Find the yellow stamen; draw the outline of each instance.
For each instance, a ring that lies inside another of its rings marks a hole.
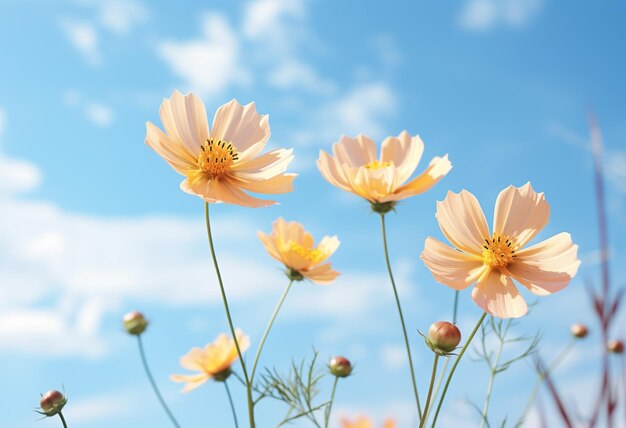
[[[292,242],[289,247],[290,251],[308,260],[313,264],[319,263],[327,258],[328,254],[318,248],[309,248],[305,247],[298,243]]]
[[[366,168],[372,170],[377,170],[383,168],[389,167],[394,165],[395,164],[391,161],[382,162],[378,160],[375,160],[363,166]]]
[[[516,257],[515,252],[515,245],[512,239],[507,236],[494,234],[491,239],[484,239],[485,245],[483,245],[482,257],[485,264],[491,267],[506,267],[509,263],[513,262]]]
[[[209,173],[215,178],[223,176],[230,170],[232,163],[238,159],[238,154],[232,142],[217,140],[216,142],[213,138],[209,138],[201,147],[201,151],[198,158],[198,164],[203,170]]]

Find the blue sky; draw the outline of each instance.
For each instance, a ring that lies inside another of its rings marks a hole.
[[[405,309],[421,387],[425,391],[431,358],[415,331],[450,316],[453,292],[434,281],[419,259],[426,235],[442,236],[434,218],[435,203],[450,190],[468,189],[479,198],[490,222],[495,198],[502,188],[531,181],[536,190],[545,192],[553,213],[539,240],[566,230],[580,246],[581,271],[567,289],[546,299],[516,328],[519,333],[543,331],[541,354],[549,358],[568,342],[568,327],[574,321],[593,323],[583,284],[598,277],[598,244],[587,125],[588,109],[596,111],[604,138],[612,266],[626,263],[626,112],[625,61],[621,51],[626,35],[626,5],[617,3],[469,0],[442,5],[431,2],[289,1],[285,0],[215,1],[204,4],[134,0],[4,1],[0,6],[0,336],[0,377],[3,381],[1,426],[33,427],[39,393],[64,385],[70,400],[66,414],[71,427],[168,426],[141,370],[134,342],[121,331],[120,319],[127,310],[140,309],[153,321],[144,340],[153,369],[165,395],[184,427],[231,426],[223,389],[215,383],[183,396],[167,376],[180,370],[177,359],[193,346],[203,346],[226,328],[204,233],[202,201],[178,190],[181,178],[144,144],[146,120],[159,124],[158,105],[176,89],[200,94],[210,112],[231,99],[257,103],[258,112],[270,114],[271,147],[295,147],[296,192],[278,197],[282,205],[256,210],[221,205],[213,207],[217,247],[237,324],[252,336],[253,349],[287,280],[256,238],[256,230],[269,231],[276,217],[301,221],[316,237],[337,234],[343,243],[332,261],[343,276],[329,288],[302,282],[293,288],[265,350],[262,363],[285,369],[290,359],[308,357],[313,345],[323,360],[340,353],[358,363],[357,375],[340,384],[334,419],[366,412],[377,417],[396,416],[401,428],[415,423],[398,322],[382,256],[378,219],[368,213],[368,204],[331,186],[317,173],[315,158],[343,134],[367,133],[378,141],[403,130],[420,134],[426,145],[424,160],[448,153],[455,168],[432,191],[403,202],[388,219],[391,254]],[[444,427],[479,421],[466,399],[482,404],[486,387],[486,367],[466,360],[449,396]],[[492,419],[517,418],[532,384],[532,369],[523,363],[497,379]],[[582,401],[581,391],[595,388],[598,337],[593,335],[572,357],[557,376],[572,401]],[[466,334],[480,314],[465,291],[461,296],[460,326]],[[259,410],[261,426],[271,426],[280,407],[263,404]],[[232,385],[243,416],[244,392]],[[35,426],[59,426],[58,420],[43,420]],[[616,268],[613,277],[620,286],[624,275]]]

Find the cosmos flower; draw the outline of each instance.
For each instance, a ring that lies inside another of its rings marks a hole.
[[[416,169],[423,153],[424,145],[419,136],[412,137],[404,130],[398,137],[387,137],[382,143],[379,158],[376,154],[376,146],[373,140],[362,134],[354,138],[343,136],[333,146],[333,157],[322,150],[316,163],[323,177],[334,186],[362,197],[374,204],[394,203],[408,197],[426,192],[452,169],[447,156],[433,158],[426,170],[412,180],[407,182]]]
[[[211,130],[209,128],[205,108],[201,100],[193,94],[183,95],[176,90],[170,99],[163,99],[159,113],[166,133],[147,121],[146,144],[159,154],[177,172],[186,177],[180,186],[183,191],[200,197],[210,204],[220,202],[250,207],[260,207],[275,204],[275,201],[259,199],[250,195],[244,191],[268,194],[278,194],[293,191],[292,183],[297,174],[283,173],[293,158],[292,150],[278,149],[259,156],[270,136],[270,128],[267,115],[261,116],[257,113],[254,102],[243,106],[235,100],[221,106],[215,114]]]
[[[198,371],[198,374],[188,375],[183,375],[175,374],[170,376],[170,379],[175,382],[185,382],[182,392],[188,392],[198,387],[210,379],[218,381],[225,381],[231,373],[231,366],[237,360],[238,355],[235,343],[227,334],[222,334],[217,337],[215,341],[206,345],[203,349],[199,348],[193,348],[185,355],[180,360],[181,366],[187,370]],[[235,331],[242,354],[250,345],[249,337],[245,335],[239,329]]]
[[[259,231],[258,236],[271,256],[285,265],[288,270],[287,274],[291,279],[296,280],[308,279],[317,284],[331,284],[340,273],[332,270],[330,262],[324,263],[336,250],[341,243],[336,236],[325,236],[315,247],[313,237],[309,232],[305,231],[303,226],[297,222],[287,222],[280,217],[273,224],[272,234],[267,235]]]
[[[345,419],[342,420],[342,428],[374,428],[374,423],[369,418],[365,417],[360,417],[353,421]],[[395,428],[395,423],[392,419],[388,419],[383,423],[383,428]]]
[[[512,279],[516,281],[538,296],[548,295],[566,287],[577,272],[580,262],[577,257],[578,246],[573,244],[569,233],[560,233],[544,241],[529,247],[524,248],[548,222],[550,209],[543,193],[536,193],[528,183],[520,188],[510,186],[499,193],[495,206],[493,232],[489,232],[484,214],[475,196],[464,190],[457,194],[449,192],[444,200],[437,203],[436,217],[443,234],[455,248],[450,247],[432,237],[427,237],[421,257],[437,281],[457,290],[462,290],[475,283],[471,296],[475,303],[488,313],[499,318],[515,318],[527,314],[527,305]]]

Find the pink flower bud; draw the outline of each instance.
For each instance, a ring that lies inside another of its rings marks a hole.
[[[50,390],[43,395],[40,401],[41,413],[47,416],[53,416],[59,413],[63,408],[67,402],[66,397],[60,392],[56,390]]]
[[[607,344],[607,348],[609,352],[617,354],[622,354],[624,351],[624,342],[620,340],[610,340]]]
[[[123,320],[124,327],[129,334],[134,335],[139,335],[143,333],[148,326],[148,322],[142,313],[138,311],[128,312],[124,317]]]
[[[572,335],[577,338],[585,338],[588,334],[588,329],[586,325],[580,323],[576,323],[571,326],[570,330]]]
[[[440,321],[431,325],[428,332],[427,344],[429,345],[434,352],[446,354],[454,351],[461,341],[461,332],[454,324],[444,321]]]
[[[336,356],[331,359],[329,365],[330,372],[337,377],[346,377],[350,375],[353,368],[349,360],[344,357],[340,356]]]

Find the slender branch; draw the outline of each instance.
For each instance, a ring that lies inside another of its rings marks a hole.
[[[137,335],[138,346],[141,359],[143,367],[155,394],[164,410],[175,427],[180,428],[179,424],[163,398],[149,368],[145,354],[142,340],[141,335]]]
[[[230,390],[226,381],[222,382],[224,383],[225,388],[228,398],[233,417],[235,426],[235,428],[239,427],[235,408],[233,400],[231,395]]]
[[[429,388],[425,405],[424,410],[424,415],[421,419],[419,426],[419,428],[423,428],[426,422],[433,390],[434,382],[436,377],[438,361],[440,356],[439,354],[435,353],[432,372],[430,380]]]
[[[58,414],[62,422],[64,428],[68,428],[68,426],[64,417],[62,413],[63,412],[59,412]]]
[[[464,354],[479,328],[486,317],[487,313],[485,312],[481,317],[474,328],[470,336],[466,342],[454,363],[450,373],[447,378],[445,386],[439,401],[435,415],[433,421],[432,428],[434,428],[436,424],[438,416],[440,411],[452,378],[459,363]]]
[[[231,316],[227,298],[215,252],[211,231],[209,211],[209,204],[205,201],[205,217],[208,241],[210,246],[211,254],[219,285],[228,323],[242,368],[246,386],[250,428],[255,428],[254,413],[252,395],[251,383],[238,341],[235,331]]]
[[[396,286],[391,267],[388,249],[387,240],[385,221],[385,215],[381,213],[381,218],[382,234],[384,250],[386,263],[389,276],[392,286],[397,307],[401,323],[408,360],[411,374],[411,379],[419,417],[422,420],[422,412],[415,375],[408,337],[403,314]]]
[[[541,361],[542,360],[537,359],[537,366],[539,371],[545,373],[545,381],[549,391],[556,405],[562,420],[567,428],[573,428],[573,424],[566,408],[560,397],[560,396],[551,378],[550,374],[546,372]]]
[[[250,383],[253,382],[258,362],[264,345],[268,335],[272,327],[276,317],[291,287],[294,281],[291,279],[288,285],[282,295],[275,309],[265,330],[258,348],[253,364],[250,377]]]
[[[496,356],[494,363],[491,365],[490,376],[486,396],[485,402],[482,413],[481,428],[483,428],[487,421],[489,405],[497,372],[498,366],[502,353],[504,347],[506,332],[504,336],[500,337],[500,344]]]
[[[339,376],[335,376],[335,380],[334,380],[331,394],[330,399],[330,400],[326,409],[325,416],[325,428],[328,428],[329,424],[330,417],[335,396],[335,393],[339,378]]]

